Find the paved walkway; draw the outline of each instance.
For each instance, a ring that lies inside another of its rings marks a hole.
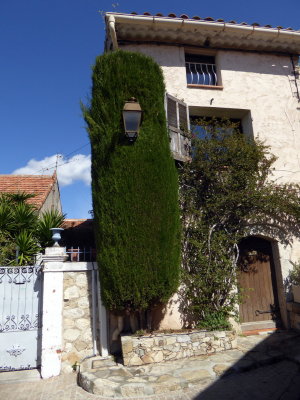
[[[4,400],[80,400],[87,399],[100,400],[116,398],[122,399],[151,400],[212,400],[216,399],[229,400],[300,400],[300,336],[288,333],[274,333],[267,336],[261,336],[239,337],[237,350],[231,350],[208,357],[206,356],[140,367],[124,368],[118,364],[98,370],[102,378],[96,377],[107,383],[101,386],[113,388],[113,395],[119,397],[104,396],[88,393],[76,384],[76,374],[64,375],[44,381],[10,383],[0,384],[0,398]],[[151,395],[151,390],[138,394],[131,391],[136,387],[154,388],[155,393]],[[121,394],[123,387],[131,389],[126,395],[126,390]],[[120,374],[120,368],[127,373]]]

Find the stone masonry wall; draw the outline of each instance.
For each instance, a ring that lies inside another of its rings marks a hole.
[[[148,336],[137,337],[131,336],[121,336],[124,365],[129,366],[135,366],[178,359],[195,356],[209,354],[226,350],[237,348],[236,334],[231,331],[214,331],[210,332],[202,331],[179,334],[159,334]]]
[[[71,372],[73,365],[84,357],[92,355],[93,349],[92,324],[92,297],[91,292],[92,282],[91,284],[92,271],[82,271],[78,272],[64,272],[63,305],[63,333],[62,372]]]

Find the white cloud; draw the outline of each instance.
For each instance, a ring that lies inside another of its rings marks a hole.
[[[26,166],[19,168],[12,172],[12,174],[27,175],[42,175],[53,174],[57,162],[57,175],[60,186],[65,186],[73,184],[76,181],[81,181],[88,185],[91,183],[91,155],[76,154],[71,158],[66,160],[63,155],[53,155],[40,160],[30,159]]]

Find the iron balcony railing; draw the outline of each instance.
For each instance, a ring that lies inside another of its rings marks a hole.
[[[67,253],[69,257],[67,261],[76,262],[83,262],[96,261],[96,249],[89,247],[90,248],[82,247],[84,248],[76,247],[70,247],[72,248],[67,248]]]
[[[187,82],[188,84],[203,85],[217,86],[218,82],[216,70],[216,64],[199,63],[191,62],[186,62],[186,66]]]

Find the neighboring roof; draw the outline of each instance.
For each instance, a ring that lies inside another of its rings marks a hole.
[[[222,19],[214,19],[210,17],[203,18],[196,16],[189,18],[189,16],[184,14],[177,16],[172,13],[165,16],[159,13],[155,15],[146,12],[140,16],[135,13],[128,14],[109,12],[106,15],[108,38],[114,42],[114,30],[116,31],[116,40],[166,42],[195,45],[203,47],[253,50],[262,51],[274,51],[283,53],[300,54],[300,30],[294,30],[291,28],[284,28],[280,26],[274,28],[270,25],[261,26],[257,23],[249,24],[245,22],[238,23],[234,21],[227,22]]]
[[[65,229],[62,233],[62,244],[68,248],[73,247],[90,247],[95,248],[94,232],[93,227],[93,219],[65,219],[61,227]]]
[[[35,205],[39,210],[46,200],[50,192],[55,184],[57,180],[56,173],[51,176],[47,175],[0,175],[0,193],[18,193],[35,194],[35,197],[28,199],[28,203]]]

